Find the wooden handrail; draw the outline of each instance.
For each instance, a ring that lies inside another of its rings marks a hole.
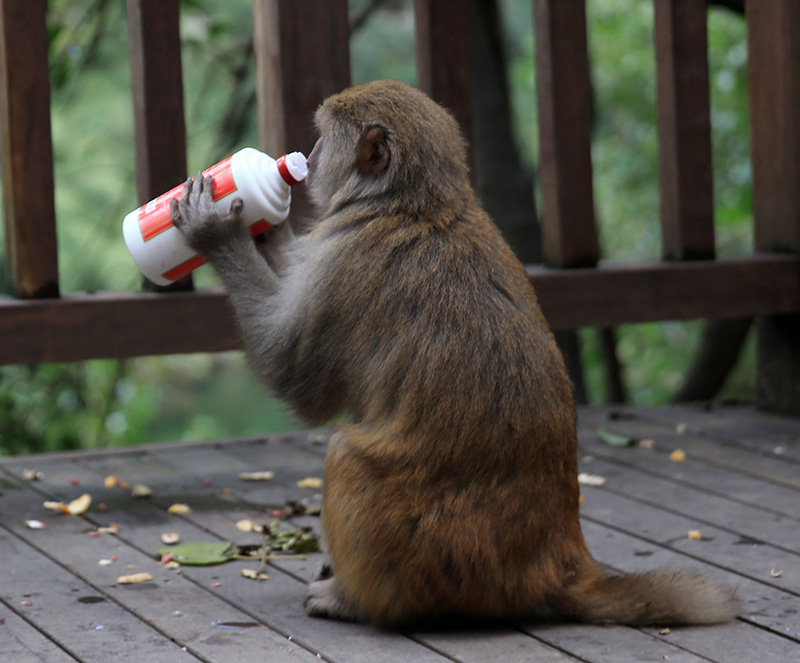
[[[777,313],[785,314],[800,310],[800,256],[760,255],[746,258],[671,263],[600,264],[597,268],[551,269],[539,266],[528,267],[528,274],[552,328],[565,329],[705,317],[724,318]],[[72,361],[97,358],[229,350],[240,345],[225,292],[218,290],[189,293],[112,293],[67,295],[57,300],[20,300],[0,297],[0,364],[42,361]]]

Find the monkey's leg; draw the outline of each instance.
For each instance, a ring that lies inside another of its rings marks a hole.
[[[350,621],[358,621],[362,619],[354,605],[346,599],[342,592],[336,576],[323,580],[316,581],[309,584],[304,601],[304,610],[311,616],[331,618]]]

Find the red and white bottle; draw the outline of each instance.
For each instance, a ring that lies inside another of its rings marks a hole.
[[[253,148],[245,148],[204,171],[203,175],[212,177],[214,182],[213,195],[217,208],[221,214],[227,213],[234,196],[243,199],[242,217],[254,237],[283,221],[288,217],[291,200],[291,187],[306,178],[308,170],[305,155],[296,151],[276,159]],[[123,220],[123,234],[127,247],[137,266],[146,277],[158,285],[167,285],[207,262],[187,245],[181,233],[171,222],[170,202],[174,198],[181,199],[185,185],[181,184],[128,214]]]

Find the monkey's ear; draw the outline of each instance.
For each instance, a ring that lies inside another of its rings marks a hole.
[[[384,128],[377,126],[373,126],[363,136],[359,147],[358,160],[358,169],[361,174],[377,175],[383,172],[389,165],[391,156],[389,146]]]

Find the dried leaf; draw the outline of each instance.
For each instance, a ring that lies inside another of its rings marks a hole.
[[[676,449],[670,453],[669,457],[671,461],[676,462],[683,462],[686,458],[686,452],[680,449]]]
[[[698,530],[690,530],[688,533],[688,538],[693,540],[697,540],[701,539],[701,532]]]
[[[581,472],[578,476],[578,484],[596,487],[604,486],[606,482],[606,478],[602,476],[590,474],[585,472]]]
[[[237,475],[240,480],[251,481],[268,481],[274,478],[274,471],[257,471],[255,472],[242,472]]]
[[[104,484],[106,488],[112,488],[118,486],[118,481],[117,477],[113,475],[108,475],[104,480]]]
[[[268,580],[269,576],[265,573],[257,571],[252,569],[247,568],[240,571],[240,575],[244,577],[256,580]]]
[[[56,510],[66,514],[70,513],[67,506],[61,502],[49,501],[43,502],[43,507],[47,509]]]
[[[92,498],[88,493],[85,493],[68,504],[67,506],[61,502],[49,501],[44,502],[43,507],[49,509],[59,511],[66,514],[77,515],[84,513],[88,509],[91,504]]]
[[[180,534],[173,532],[166,533],[162,533],[160,537],[162,542],[166,545],[173,545],[177,544],[180,540]]]
[[[640,448],[647,449],[652,449],[656,446],[654,440],[650,439],[643,439],[638,442]]]
[[[187,504],[179,503],[175,503],[168,508],[168,513],[175,515],[187,514],[191,512],[191,508]]]
[[[252,532],[254,528],[254,523],[247,519],[242,519],[236,522],[236,526],[238,530],[245,532]]]
[[[134,574],[119,576],[116,581],[119,584],[135,584],[149,581],[153,579],[152,575],[146,572],[141,572]]]
[[[770,571],[770,575],[774,578],[778,578],[782,576],[783,571],[782,570],[778,570],[776,571],[773,567]]]
[[[323,483],[322,478],[318,477],[308,477],[297,482],[297,486],[300,488],[305,488],[318,489],[322,487]]]
[[[131,491],[131,496],[135,498],[143,498],[151,496],[153,494],[153,490],[147,486],[140,483],[135,483]]]
[[[635,438],[611,432],[601,425],[597,431],[599,436],[603,442],[611,446],[620,447],[628,447],[634,445],[636,441]]]
[[[38,481],[44,479],[44,474],[42,471],[33,469],[23,469],[22,475],[25,480],[32,481]]]

